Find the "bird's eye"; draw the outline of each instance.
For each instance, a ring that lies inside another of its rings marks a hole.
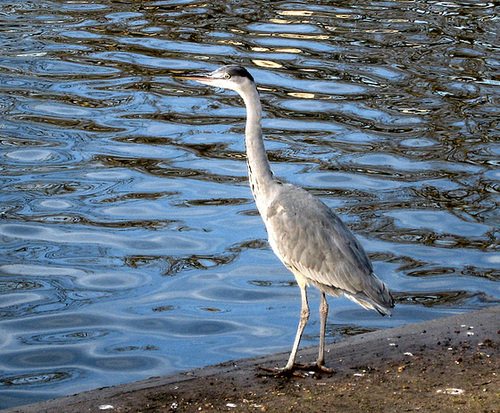
[[[232,76],[228,73],[227,72],[224,76],[225,79],[230,79],[231,77]]]

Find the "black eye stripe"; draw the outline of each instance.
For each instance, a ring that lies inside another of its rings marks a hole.
[[[224,78],[228,79],[235,77],[247,78],[253,82],[254,80],[250,73],[244,68],[240,66],[234,65],[223,66],[224,74]],[[226,74],[230,76],[229,78],[226,77]]]

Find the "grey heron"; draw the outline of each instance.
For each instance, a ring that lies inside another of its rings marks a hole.
[[[330,371],[324,366],[325,336],[328,306],[325,294],[336,296],[343,295],[367,309],[377,310],[381,315],[390,315],[394,300],[386,285],[374,274],[372,264],[360,243],[336,214],[322,202],[300,187],[279,181],[272,172],[264,146],[261,123],[262,119],[262,111],[258,91],[253,77],[245,68],[235,65],[228,65],[206,74],[176,76],[176,78],[196,81],[205,84],[235,91],[243,98],[247,114],[245,132],[245,138],[249,183],[259,212],[265,224],[271,248],[283,263],[294,275],[301,292],[301,307],[300,320],[291,352],[285,368],[274,370],[277,374],[291,374],[298,366],[295,361],[301,338],[310,314],[307,296],[307,287],[311,285],[317,287],[321,293],[320,316],[320,337],[318,358],[313,367],[323,371]]]

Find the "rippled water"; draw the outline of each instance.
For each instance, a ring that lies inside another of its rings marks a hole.
[[[304,186],[338,211],[361,239],[374,262],[375,269],[395,293],[398,303],[392,318],[382,318],[344,299],[331,300],[329,338],[426,320],[499,303],[499,191],[500,187],[498,7],[493,2],[379,1],[252,2],[248,1],[15,1],[0,3],[1,44],[0,71],[1,248],[0,284],[0,408],[169,373],[237,358],[290,349],[300,309],[299,291],[291,275],[271,253],[246,180],[243,135],[244,108],[235,94],[173,79],[172,75],[187,70],[213,70],[222,64],[239,62],[249,68],[260,86],[264,109],[266,142],[276,176]],[[318,343],[318,318],[314,310],[303,345]],[[317,307],[317,294],[312,290],[312,309]]]

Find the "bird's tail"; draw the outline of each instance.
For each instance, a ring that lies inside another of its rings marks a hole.
[[[395,305],[393,297],[386,285],[374,274],[372,274],[371,287],[367,291],[354,294],[343,291],[344,296],[357,303],[366,309],[374,310],[384,316],[386,315],[390,316],[392,314],[391,310]]]

